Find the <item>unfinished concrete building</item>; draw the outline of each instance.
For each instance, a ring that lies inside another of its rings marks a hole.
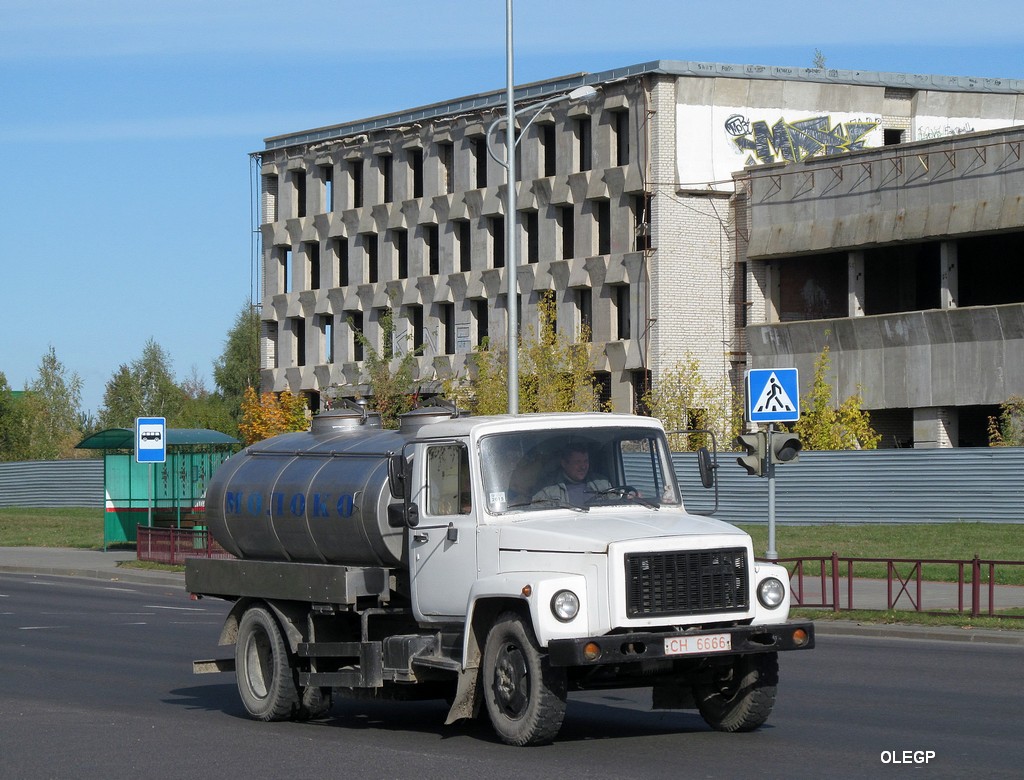
[[[645,389],[689,354],[712,383],[728,378],[737,388],[748,363],[747,325],[787,320],[785,284],[774,294],[767,260],[782,257],[743,238],[759,235],[747,221],[763,226],[746,183],[737,191],[734,176],[747,169],[753,182],[770,181],[779,164],[845,161],[873,148],[1020,124],[1024,119],[1020,83],[991,80],[660,61],[605,72],[555,79],[517,88],[517,105],[525,106],[588,84],[598,89],[598,100],[585,104],[558,103],[538,116],[518,141],[516,219],[505,214],[506,169],[487,154],[487,127],[504,113],[502,90],[359,121],[267,139],[256,160],[261,198],[258,257],[263,338],[263,390],[305,392],[315,411],[323,399],[367,392],[359,330],[379,353],[416,349],[420,392],[436,392],[442,378],[466,371],[466,358],[480,343],[505,341],[508,281],[504,236],[507,229],[516,230],[521,332],[536,328],[539,297],[554,294],[560,331],[573,338],[585,323],[590,331],[597,375],[612,409],[631,412]],[[925,295],[910,269],[902,271],[903,293],[884,283],[879,288],[897,299],[877,306],[904,306],[906,295]],[[381,322],[389,314],[398,326],[394,344],[381,344]],[[783,251],[796,269],[800,257],[825,251],[811,246]],[[768,353],[751,348],[753,362],[764,366]],[[503,129],[493,141],[502,155]],[[860,206],[879,211],[867,198]]]
[[[989,420],[1010,397],[1024,395],[1024,186],[1024,129],[1009,128],[849,154],[840,159],[812,159],[796,165],[750,170],[740,178],[739,196],[748,224],[738,232],[739,257],[757,304],[747,328],[752,367],[796,366],[806,387],[822,349],[829,347],[830,379],[838,400],[860,393],[885,446],[946,447],[987,445]]]

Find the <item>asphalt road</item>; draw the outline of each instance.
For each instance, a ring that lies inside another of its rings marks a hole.
[[[15,778],[80,778],[197,777],[240,778],[337,776],[371,778],[553,777],[622,778],[697,777],[887,777],[912,771],[916,777],[1019,777],[1024,755],[1020,737],[1023,647],[899,639],[821,636],[815,651],[782,654],[779,699],[769,723],[753,735],[712,733],[694,712],[649,712],[649,694],[629,691],[573,696],[560,737],[554,745],[529,749],[508,748],[494,740],[486,721],[445,727],[442,704],[340,700],[326,720],[307,724],[253,722],[245,716],[230,675],[192,676],[190,660],[225,652],[214,647],[227,604],[215,601],[190,602],[181,589],[48,576],[0,574],[0,775]]]

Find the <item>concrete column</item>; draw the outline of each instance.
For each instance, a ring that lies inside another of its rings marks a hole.
[[[779,313],[781,306],[781,276],[778,266],[778,261],[766,261],[765,266],[765,290],[766,294],[765,307],[765,323],[776,323],[780,322]]]
[[[957,308],[959,294],[958,285],[958,244],[954,241],[941,241],[940,246],[940,308],[945,309]]]
[[[865,283],[865,251],[848,251],[848,317],[864,317]]]
[[[958,410],[954,407],[929,407],[913,409],[914,419],[914,447],[923,449],[932,448],[952,448],[957,446],[958,440]]]

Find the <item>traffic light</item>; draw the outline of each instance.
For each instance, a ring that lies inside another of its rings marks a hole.
[[[736,437],[733,442],[734,446],[743,450],[745,454],[737,458],[737,463],[745,469],[749,475],[763,476],[764,471],[767,446],[766,441],[766,434],[762,432],[743,434]]]
[[[790,463],[799,459],[799,452],[802,448],[802,443],[796,434],[781,432],[773,432],[771,436],[771,459],[773,464]]]

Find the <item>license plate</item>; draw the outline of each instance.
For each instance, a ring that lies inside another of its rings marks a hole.
[[[720,652],[726,652],[731,650],[731,634],[712,634],[710,635],[702,635],[671,637],[664,639],[664,649],[665,655],[677,655],[702,654]]]

